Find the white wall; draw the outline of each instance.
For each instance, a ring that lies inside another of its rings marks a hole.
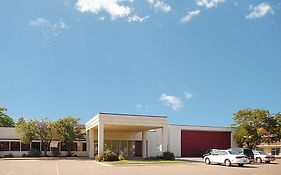
[[[163,153],[157,149],[162,143],[162,132],[161,130],[163,129],[157,129],[155,130],[149,131],[147,132],[148,148],[148,156],[155,156],[160,155]]]

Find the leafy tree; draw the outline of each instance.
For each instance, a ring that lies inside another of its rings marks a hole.
[[[42,146],[44,151],[44,156],[48,156],[47,155],[48,148],[53,138],[55,137],[54,124],[50,121],[46,119],[45,119],[38,121],[39,120],[35,120],[36,134],[36,138],[40,139],[41,141]]]
[[[0,107],[0,127],[14,127],[15,125],[14,121],[13,120],[10,116],[6,114],[7,110],[6,108],[2,107]]]
[[[16,125],[16,131],[20,137],[21,138],[21,142],[26,143],[24,144],[29,144],[33,141],[32,140],[36,139],[36,131],[35,124],[33,120],[25,121],[25,119],[21,117],[18,121],[18,123]]]
[[[36,139],[40,140],[44,151],[44,156],[47,156],[47,153],[49,145],[52,140],[55,136],[54,124],[50,121],[46,119],[40,120],[30,120],[26,121],[22,118],[20,118],[19,121],[16,126],[17,133],[21,136],[21,139],[23,143],[31,143],[33,139],[34,140]]]
[[[232,126],[237,128],[234,138],[241,146],[245,146],[250,148],[254,148],[259,144],[263,142],[268,143],[272,143],[276,141],[280,140],[280,120],[278,121],[278,117],[280,118],[280,114],[275,115],[269,114],[271,113],[267,110],[257,109],[243,109],[234,114],[234,119],[233,117],[234,122]]]
[[[56,132],[60,141],[65,143],[68,154],[69,155],[71,155],[71,147],[72,149],[74,145],[74,141],[80,139],[84,138],[84,134],[83,129],[84,131],[84,126],[80,124],[79,123],[80,119],[79,118],[69,117],[65,117],[67,118],[60,119],[55,122],[55,124]]]

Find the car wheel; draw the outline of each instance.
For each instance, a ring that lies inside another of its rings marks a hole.
[[[240,163],[238,165],[239,167],[243,167],[245,165]]]
[[[270,161],[265,161],[265,163],[270,163]]]
[[[258,157],[257,159],[256,157],[256,162],[258,163],[262,163],[262,159]]]
[[[211,163],[209,158],[207,158],[206,157],[205,162],[207,165]]]
[[[227,166],[231,166],[231,164],[230,160],[226,159],[224,162],[225,165]]]

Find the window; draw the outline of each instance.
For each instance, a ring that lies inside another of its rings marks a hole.
[[[60,143],[61,147],[61,151],[67,151],[67,148],[65,143],[63,142]],[[77,151],[77,143],[73,143],[73,144],[70,149],[72,151]]]
[[[0,142],[0,151],[9,151],[9,142]]]
[[[32,142],[31,145],[31,149],[35,150],[40,151],[40,142]]]
[[[280,148],[272,148],[271,153],[273,155],[279,155],[280,153]]]
[[[257,148],[256,151],[262,151],[263,153],[264,149],[262,148]]]
[[[50,145],[48,143],[47,147],[47,151],[50,151]],[[43,144],[45,143],[42,143],[41,146],[41,150],[44,151],[44,147]]]
[[[227,155],[227,152],[223,151],[221,151],[220,150],[219,155]]]
[[[87,151],[87,143],[83,143],[82,146],[82,151]]]
[[[11,142],[11,151],[20,151],[20,142]]]
[[[66,146],[64,142],[60,142],[59,144],[60,144],[61,151],[67,151],[67,150]]]
[[[30,144],[27,144],[21,143],[21,151],[30,151]]]

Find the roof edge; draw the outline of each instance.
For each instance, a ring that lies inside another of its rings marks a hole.
[[[213,126],[199,125],[192,125],[178,124],[169,124],[167,125],[179,126],[183,126],[198,127],[204,127],[219,128],[226,128],[235,129],[235,127],[225,126]]]
[[[104,112],[100,112],[97,114],[108,115],[119,115],[123,116],[121,115],[126,116],[132,116],[147,117],[156,117],[167,118],[167,116],[163,115],[150,115],[140,114],[136,114],[122,113],[118,113]]]

